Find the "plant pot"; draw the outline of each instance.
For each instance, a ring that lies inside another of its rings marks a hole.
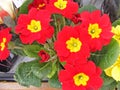
[[[0,61],[0,72],[7,72],[11,69],[15,62],[18,56],[13,54],[10,54],[10,55],[6,60]]]

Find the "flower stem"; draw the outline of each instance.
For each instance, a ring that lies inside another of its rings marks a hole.
[[[63,28],[66,24],[65,18],[62,16],[63,26]]]
[[[55,55],[48,60],[49,61],[51,61],[56,59],[57,57],[57,55]]]

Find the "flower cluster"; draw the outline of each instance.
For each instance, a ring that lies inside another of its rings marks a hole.
[[[120,71],[119,66],[120,61],[117,59],[119,55],[119,44],[116,42],[119,41],[119,31],[120,27],[118,26],[112,27],[112,24],[108,15],[103,13],[99,10],[94,7],[93,10],[89,10],[90,7],[84,7],[79,8],[78,4],[72,0],[26,0],[23,4],[18,11],[18,17],[14,29],[10,31],[10,28],[2,29],[0,32],[0,61],[5,60],[9,55],[10,50],[14,54],[22,55],[18,52],[20,52],[25,55],[36,59],[30,62],[21,63],[16,70],[15,77],[16,81],[18,81],[21,85],[28,86],[32,85],[36,86],[40,86],[41,81],[47,78],[47,79],[51,86],[55,87],[59,87],[61,86],[63,90],[98,90],[102,87],[103,90],[110,84],[117,81],[120,81]],[[111,79],[111,83],[107,84],[105,83],[106,77]],[[12,35],[14,35],[12,40],[11,41]],[[115,60],[117,62],[114,64]]]

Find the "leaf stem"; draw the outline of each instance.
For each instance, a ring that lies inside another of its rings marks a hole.
[[[102,56],[104,54],[101,54],[91,53],[92,56]]]
[[[10,49],[18,49],[22,50],[24,48],[17,46],[12,47],[14,48],[7,48]]]

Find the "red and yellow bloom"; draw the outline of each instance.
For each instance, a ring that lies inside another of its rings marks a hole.
[[[7,47],[8,44],[12,37],[12,35],[8,32],[10,32],[10,28],[5,28],[7,29],[2,29],[0,32],[0,61],[5,60],[7,59],[5,58],[9,58],[8,57],[10,53],[10,52]]]
[[[36,8],[38,10],[45,9],[47,4],[49,3],[49,0],[33,0],[33,2],[28,5],[28,9],[30,10],[32,8]]]
[[[62,90],[98,90],[102,85],[103,80],[102,79],[100,76],[101,72],[100,68],[96,67],[94,63],[90,61],[82,64],[77,65],[79,64],[74,65],[68,64],[65,65],[65,70],[61,70],[59,74],[59,81],[61,82],[62,86]]]
[[[74,13],[77,13],[78,9],[78,4],[74,2],[71,0],[49,0],[49,5],[47,7],[48,11],[49,11],[54,14],[61,14],[66,17],[69,18],[71,18]]]
[[[58,33],[57,39],[55,43],[54,44],[55,50],[57,51],[57,55],[58,55],[61,61],[66,61],[70,63],[74,63],[73,62],[78,60],[78,58],[82,58],[80,59],[83,60],[83,58],[88,58],[90,53],[89,52],[89,48],[87,44],[86,44],[84,40],[85,40],[84,36],[81,36],[83,35],[79,33],[77,28],[73,27],[69,27],[67,26],[63,28],[61,32]],[[80,61],[83,62],[85,61]]]
[[[85,35],[90,46],[91,51],[93,52],[97,50],[101,50],[102,48],[102,46],[109,44],[110,41],[113,35],[112,31],[111,33],[111,27],[112,29],[110,20],[108,16],[109,15],[103,14],[102,16],[100,10],[96,10],[92,12],[90,12],[86,11],[81,13],[81,17],[80,17],[82,22],[81,25],[84,31],[85,33],[86,31],[86,35]],[[81,33],[81,30],[80,31]]]
[[[35,41],[36,41],[41,44],[44,44],[48,38],[52,38],[50,37],[52,36],[54,31],[52,25],[51,27],[49,23],[50,21],[50,14],[47,12],[49,11],[43,10],[38,11],[38,10],[34,8],[30,10],[28,14],[29,15],[23,14],[22,13],[18,19],[18,22],[16,28],[16,34],[17,32],[20,36],[21,41],[25,44],[29,44],[28,43],[30,44],[34,42]]]

